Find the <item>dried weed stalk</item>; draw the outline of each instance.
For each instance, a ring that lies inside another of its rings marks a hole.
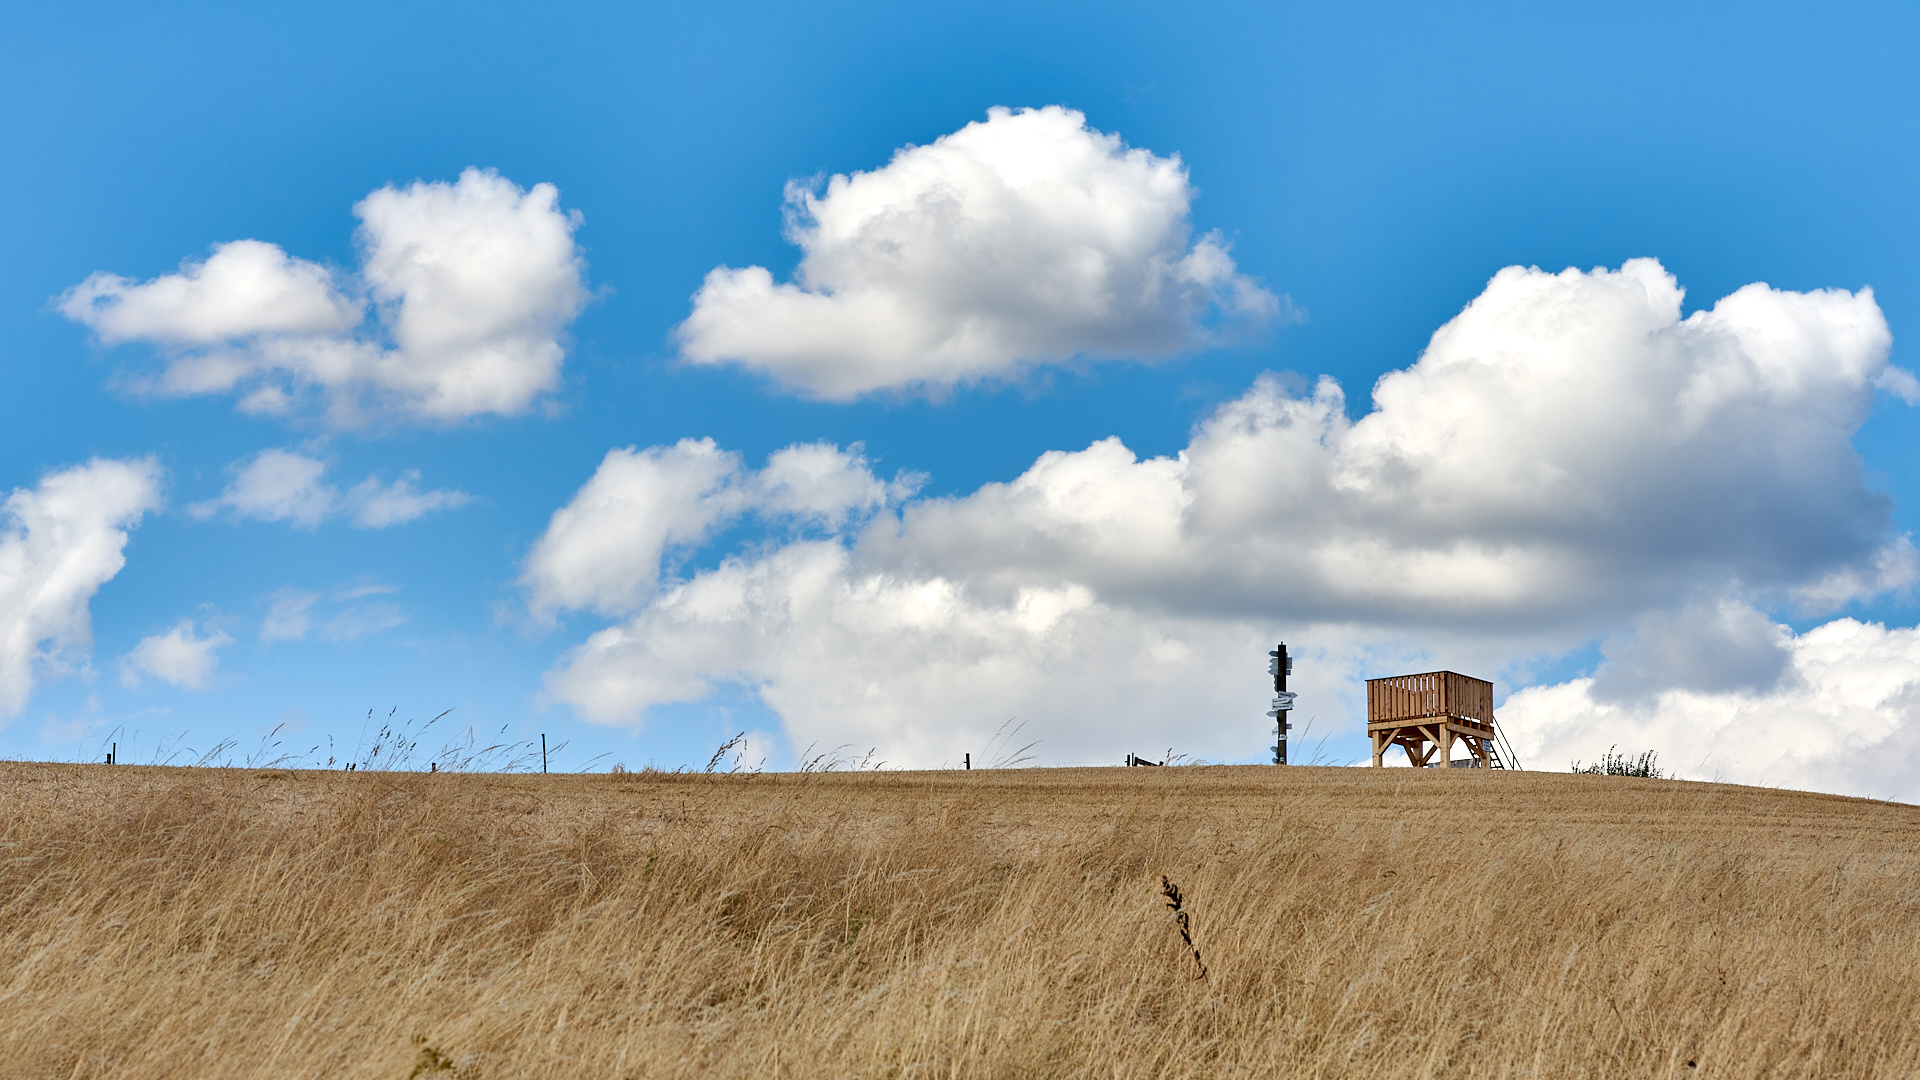
[[[1189,913],[1183,908],[1183,895],[1179,887],[1171,882],[1167,876],[1162,875],[1162,892],[1167,900],[1167,906],[1172,911],[1182,939],[1193,957],[1198,973],[1196,977],[1203,979],[1208,975],[1208,970],[1201,957],[1200,953],[1191,936],[1190,919]]]

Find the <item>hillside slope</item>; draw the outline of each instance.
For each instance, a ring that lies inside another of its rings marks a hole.
[[[1911,1077],[1920,1073],[1920,808],[1802,793],[1616,777],[1439,771],[1234,767],[720,776],[379,774],[0,764],[0,1073],[16,1077],[690,1077],[694,1076]],[[1163,897],[1163,875],[1181,890],[1200,969]]]

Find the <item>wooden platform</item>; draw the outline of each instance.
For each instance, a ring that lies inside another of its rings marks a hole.
[[[1492,683],[1450,671],[1440,671],[1367,680],[1368,724],[1373,767],[1383,766],[1385,752],[1396,745],[1405,750],[1413,766],[1446,765],[1456,741],[1464,742],[1480,768],[1506,768],[1497,750]]]

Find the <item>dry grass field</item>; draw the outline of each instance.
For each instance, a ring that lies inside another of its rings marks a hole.
[[[1083,1077],[1916,1077],[1920,1069],[1920,808],[1792,792],[1602,776],[1258,767],[756,775],[477,775],[0,764],[0,1073],[8,1077]],[[1204,978],[1163,895],[1163,876],[1179,888]]]

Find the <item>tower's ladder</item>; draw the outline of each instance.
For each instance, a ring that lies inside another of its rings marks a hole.
[[[1520,770],[1521,766],[1502,730],[1497,725],[1493,725],[1496,739],[1486,741],[1491,767],[1495,769],[1507,769]]]

